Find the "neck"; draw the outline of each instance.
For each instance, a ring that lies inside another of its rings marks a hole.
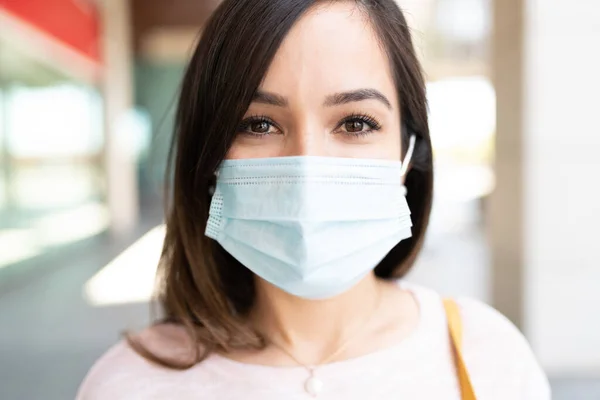
[[[303,358],[310,362],[318,362],[333,352],[346,340],[360,331],[368,321],[377,306],[382,288],[377,278],[371,273],[351,289],[342,294],[335,297],[323,300],[308,300],[291,295],[265,281],[258,278],[256,283],[257,293],[256,302],[251,317],[253,323],[259,331],[263,332],[269,340],[292,351],[296,354],[303,354]]]

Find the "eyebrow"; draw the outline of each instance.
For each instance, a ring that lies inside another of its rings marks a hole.
[[[384,104],[387,108],[392,109],[391,102],[382,93],[375,89],[370,89],[360,89],[344,92],[334,94],[327,97],[324,103],[325,106],[334,106],[367,100],[377,100]],[[289,103],[287,99],[280,95],[268,92],[261,91],[257,91],[253,98],[253,102],[254,102],[281,107],[287,107]]]
[[[285,97],[272,93],[267,92],[257,91],[253,98],[253,102],[276,106],[281,107],[288,107],[288,101]]]
[[[353,102],[357,102],[367,100],[376,100],[382,102],[388,109],[392,109],[391,103],[382,93],[375,89],[360,89],[346,92],[338,93],[328,96],[324,104],[327,106],[333,106],[345,104]]]

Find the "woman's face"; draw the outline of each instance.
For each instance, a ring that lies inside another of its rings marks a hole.
[[[301,19],[290,32],[279,49],[252,103],[246,113],[235,141],[226,158],[235,159],[292,156],[319,156],[400,160],[401,155],[399,103],[388,60],[365,14],[350,2],[338,2],[316,7]]]

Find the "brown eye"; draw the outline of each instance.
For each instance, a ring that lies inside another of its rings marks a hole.
[[[367,135],[379,130],[382,128],[375,118],[367,115],[353,114],[343,119],[339,124],[337,129],[339,133],[342,133],[353,137]]]
[[[267,133],[269,132],[270,124],[266,121],[255,121],[250,124],[249,129],[252,133],[257,133],[262,134]]]
[[[269,118],[264,116],[253,116],[243,120],[238,128],[238,133],[244,135],[249,136],[253,136],[259,138],[265,137],[272,134],[276,134],[282,132],[278,128],[275,122]]]
[[[364,130],[364,122],[360,120],[350,120],[345,123],[345,127],[346,131],[351,133],[354,132],[360,132]]]

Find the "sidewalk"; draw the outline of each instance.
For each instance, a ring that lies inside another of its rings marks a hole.
[[[27,280],[13,280],[14,287],[3,286],[0,296],[0,400],[62,400],[73,399],[80,383],[93,362],[111,345],[119,340],[121,332],[128,329],[141,329],[150,322],[150,310],[148,304],[131,304],[98,308],[90,305],[85,301],[82,290],[83,286],[94,274],[145,232],[160,222],[160,214],[158,210],[145,218],[132,236],[118,240],[113,240],[103,237],[64,250],[62,255],[56,255],[36,262],[46,264],[32,267],[27,273]]]

